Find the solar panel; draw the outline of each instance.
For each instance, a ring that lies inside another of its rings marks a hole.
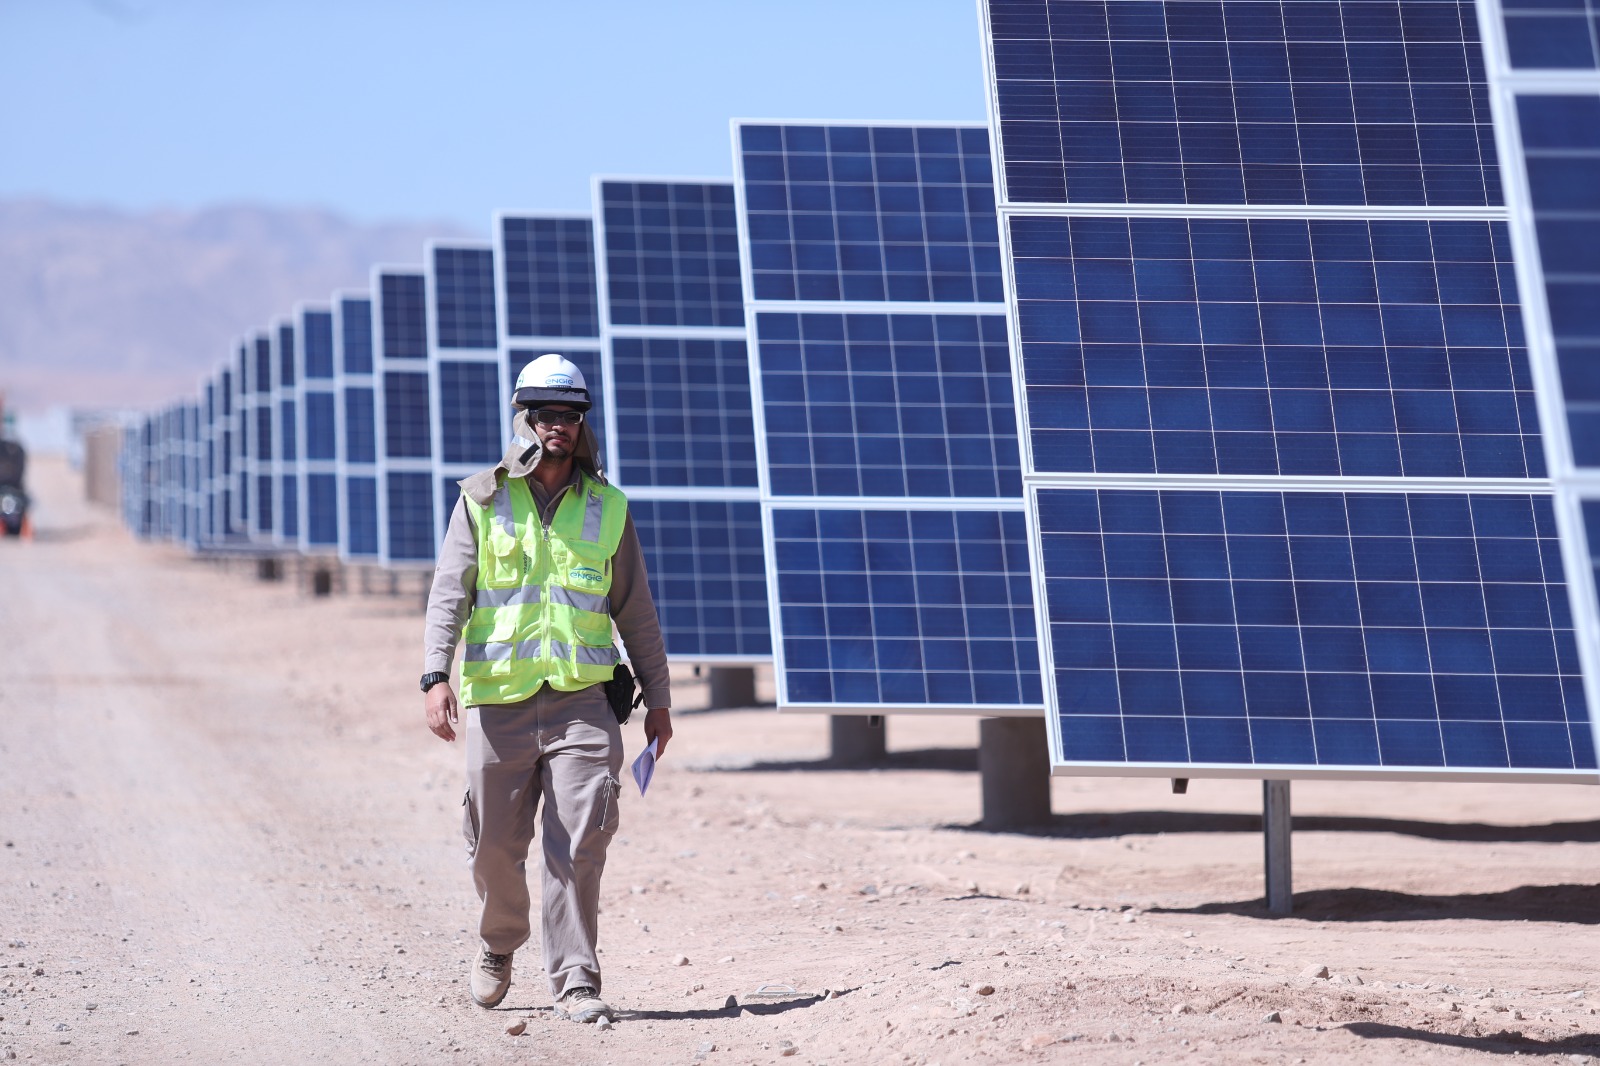
[[[305,510],[299,532],[298,548],[301,552],[325,554],[338,551],[339,531],[337,380],[335,371],[334,312],[323,306],[301,306],[297,311],[298,335],[301,343],[298,394],[300,427],[298,477],[298,493]]]
[[[273,461],[274,479],[277,491],[276,510],[279,519],[273,538],[278,545],[298,548],[301,535],[301,513],[300,484],[301,456],[298,357],[296,322],[282,322],[275,331],[275,367],[274,394],[278,421],[277,450]]]
[[[1391,3],[1019,3],[989,0],[984,11],[991,117],[1000,151],[1000,222],[1021,414],[1022,466],[1054,769],[1077,773],[1269,776],[1591,777],[1596,762],[1566,594],[1496,152],[1488,79],[1472,3],[1408,0]]]
[[[240,341],[233,369],[234,405],[234,471],[231,498],[231,520],[235,530],[240,536],[249,537],[253,528],[250,504],[253,494],[253,475],[250,446],[254,431],[252,426],[254,401],[251,395],[252,368],[251,347],[249,341]]]
[[[1530,358],[1545,417],[1545,441],[1568,574],[1572,574],[1571,604],[1589,706],[1600,706],[1600,598],[1597,594],[1596,538],[1600,531],[1600,376],[1594,369],[1600,346],[1600,322],[1594,309],[1600,293],[1600,247],[1592,243],[1600,229],[1600,75],[1594,32],[1600,13],[1586,0],[1514,0],[1484,4],[1485,38],[1500,123],[1499,150],[1512,217],[1511,236],[1524,292]]]
[[[760,573],[759,508],[735,199],[731,182],[681,179],[598,177],[594,180],[599,320],[603,349],[601,381],[607,417],[604,425],[609,475],[626,493],[643,548],[669,657],[700,662],[759,662],[771,656],[765,584],[752,578]]]
[[[987,129],[973,125],[734,121],[734,132],[751,320],[762,509],[774,573],[769,585],[779,706],[846,712],[956,712],[1039,715],[1042,701]]]
[[[377,267],[373,273],[373,291],[378,295],[373,309],[375,431],[377,444],[376,499],[379,520],[378,559],[384,566],[415,567],[433,563],[437,545],[434,536],[434,488],[428,355],[429,323],[425,272],[407,268]]]
[[[257,334],[251,343],[250,408],[247,419],[250,436],[248,458],[251,524],[251,537],[258,542],[270,542],[276,528],[276,505],[273,466],[276,459],[275,401],[271,352],[272,342],[269,334]]]
[[[502,390],[503,367],[497,311],[496,274],[493,251],[488,245],[435,244],[429,245],[427,281],[431,311],[429,382],[433,398],[430,449],[435,482],[450,485],[498,462],[506,449],[508,400]],[[436,494],[432,529],[434,544],[442,542],[456,494],[453,490]]]
[[[341,560],[351,562],[377,559],[379,550],[379,514],[377,500],[377,431],[375,395],[372,300],[363,294],[335,294],[332,302],[335,379],[335,444],[339,514],[338,549]]]

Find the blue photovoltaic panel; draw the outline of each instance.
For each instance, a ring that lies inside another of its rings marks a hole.
[[[273,459],[272,409],[268,406],[262,405],[255,408],[256,426],[254,459],[265,461]]]
[[[301,330],[303,346],[304,374],[307,379],[331,379],[334,375],[334,366],[332,324],[332,314],[328,311],[306,310],[301,317]]]
[[[279,459],[291,464],[297,460],[297,408],[291,392],[291,398],[280,400],[279,404],[281,436],[280,440]]]
[[[738,129],[754,300],[796,300],[1001,302],[1003,295],[987,129],[982,127],[822,126],[743,124]]]
[[[374,412],[374,391],[371,387],[353,386],[345,388],[345,461],[351,464],[368,464],[376,462],[376,434]]]
[[[756,487],[757,478],[746,344],[742,339],[613,337],[612,358],[619,477],[626,485],[729,487]]]
[[[600,205],[603,212],[609,322],[614,325],[741,327],[744,322],[734,193],[731,184],[719,183],[603,180],[600,184]]]
[[[770,494],[775,496],[962,497],[1021,497],[1021,486],[1011,371],[1004,315],[783,313],[762,311],[756,316]]]
[[[1436,768],[1458,770],[1593,768],[1595,763],[1550,501],[1545,495],[1040,489],[1037,507],[1065,762]]]
[[[427,358],[427,328],[425,278],[420,273],[382,272],[379,277],[381,295],[380,302],[382,319],[383,359],[413,359],[422,360]]]
[[[495,349],[498,343],[493,252],[485,248],[436,247],[433,251],[433,272],[436,324],[439,347],[449,349]]]
[[[1581,469],[1600,469],[1600,243],[1600,132],[1600,92],[1556,95],[1524,94],[1516,98],[1534,226],[1555,357],[1559,370],[1574,466]]]
[[[298,477],[294,474],[282,474],[280,480],[282,498],[281,511],[282,524],[279,532],[280,536],[290,541],[298,539],[300,530],[299,520]]]
[[[314,461],[332,461],[336,459],[336,398],[333,392],[307,392],[304,396],[306,427],[306,459]]]
[[[390,471],[386,473],[388,546],[387,562],[425,562],[435,559],[433,519],[432,475],[426,472]]]
[[[383,389],[385,440],[384,457],[389,459],[410,458],[428,459],[430,455],[429,419],[430,403],[427,373],[419,371],[388,371],[383,374]]]
[[[1296,204],[1478,206],[1498,204],[1501,196],[1484,66],[1472,0],[1343,0],[1339,2],[1236,0],[988,0],[992,74],[1007,200],[1041,203]]]
[[[337,475],[330,473],[312,473],[307,475],[306,513],[306,531],[309,544],[321,547],[337,546],[339,533],[338,482]]]
[[[347,297],[341,299],[340,325],[343,372],[347,374],[370,374],[373,369],[373,345],[371,300],[366,298]]]
[[[1018,216],[1011,221],[1020,337],[1035,468],[1042,471],[1523,478],[1543,476],[1543,461],[1505,225],[1483,221],[1394,221],[1277,219],[1061,218]]]
[[[296,338],[294,326],[288,324],[279,326],[277,332],[279,364],[279,386],[292,387],[296,381],[296,359],[295,350]]]
[[[1023,513],[1009,512],[812,509],[784,504],[772,507],[773,545],[788,699],[793,703],[981,705],[1039,704],[1042,699]]]
[[[274,514],[273,483],[271,475],[257,474],[255,482],[255,532],[268,535],[274,531]]]
[[[376,477],[370,476],[350,476],[345,479],[345,520],[348,524],[348,551],[351,556],[375,556],[379,549],[379,535],[377,489]]]
[[[257,335],[254,344],[254,381],[252,391],[261,396],[269,395],[273,388],[273,369],[271,359],[271,339],[265,335]]]
[[[1510,62],[1515,69],[1600,70],[1600,9],[1593,0],[1502,0],[1504,24]]]
[[[449,463],[494,465],[505,451],[498,414],[500,410],[499,367],[497,363],[442,360],[439,365],[440,390],[438,415],[442,433],[442,461]]]
[[[506,217],[501,220],[506,330],[511,337],[596,337],[599,333],[593,228],[589,218]]]
[[[573,362],[583,374],[593,405],[585,415],[585,419],[602,442],[605,438],[604,424],[606,391],[600,352],[595,350],[562,348],[558,349],[539,348],[541,349],[510,349],[507,354],[507,397],[514,395],[517,377],[528,363],[544,354],[558,354]]]
[[[656,501],[631,499],[629,509],[639,537],[668,655],[692,659],[698,656],[766,657],[771,655],[766,584],[759,504],[753,501]]]

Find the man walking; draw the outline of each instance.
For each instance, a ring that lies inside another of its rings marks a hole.
[[[515,382],[516,438],[500,464],[464,481],[440,552],[426,616],[424,692],[428,727],[449,742],[464,706],[468,783],[463,816],[472,873],[482,906],[479,928],[482,950],[470,972],[471,997],[484,1008],[499,1005],[511,983],[513,954],[530,938],[530,901],[525,865],[541,801],[543,846],[541,920],[543,961],[559,1014],[589,1023],[613,1013],[604,999],[596,947],[599,887],[608,845],[617,827],[623,753],[620,730],[603,690],[620,658],[612,640],[614,622],[644,692],[646,741],[656,740],[660,756],[671,736],[668,666],[638,538],[623,494],[606,483],[599,467],[596,438],[583,416],[592,403],[580,370],[560,355],[546,354],[528,364]],[[448,680],[457,643],[465,635],[460,706]]]

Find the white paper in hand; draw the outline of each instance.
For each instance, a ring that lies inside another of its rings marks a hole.
[[[658,747],[658,740],[652,739],[649,745],[640,754],[632,764],[631,771],[641,796],[645,794],[651,782],[656,762]]]

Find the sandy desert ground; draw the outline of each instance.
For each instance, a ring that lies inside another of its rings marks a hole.
[[[607,996],[626,1011],[609,1032],[554,1018],[533,948],[518,953],[516,983],[501,1009],[479,1010],[465,996],[475,908],[460,838],[461,750],[434,739],[421,724],[419,597],[348,591],[316,600],[301,582],[258,583],[249,567],[196,561],[174,547],[138,544],[87,504],[65,464],[41,460],[33,473],[39,531],[33,543],[0,542],[0,1059],[40,1063],[1021,1063],[1458,1062],[1515,1054],[1555,1063],[1599,1057],[1600,789],[1570,785],[1296,783],[1295,916],[1271,919],[1261,906],[1260,785],[1196,780],[1184,797],[1155,780],[1055,780],[1053,825],[1033,835],[980,833],[975,721],[892,719],[886,766],[862,772],[828,765],[826,720],[762,710],[704,711],[705,688],[683,671],[673,746],[648,797],[628,796],[605,882],[602,936]],[[794,994],[755,998],[760,985],[791,986]]]

